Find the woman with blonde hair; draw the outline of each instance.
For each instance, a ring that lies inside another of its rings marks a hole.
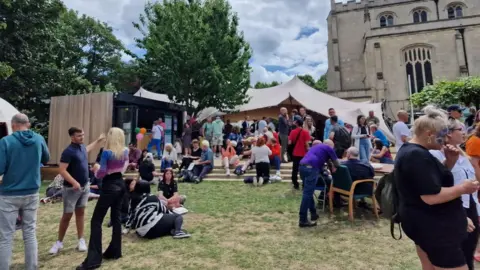
[[[174,164],[177,160],[178,156],[177,157],[177,152],[176,150],[171,143],[167,143],[164,148],[161,164],[161,171],[163,172],[167,169],[172,168]]]
[[[469,233],[463,244],[463,251],[465,255],[465,259],[469,269],[474,269],[473,259],[479,235],[479,219],[478,215],[480,208],[477,191],[472,194],[463,194],[461,197],[464,209],[467,214],[469,227]],[[471,162],[469,157],[464,152],[460,150],[460,154],[455,164],[451,169],[453,176],[455,185],[459,185],[466,181],[469,179],[480,179],[480,170],[477,162]],[[451,145],[457,147],[465,141],[465,135],[462,123],[455,119],[449,119],[448,132],[446,138],[446,142]],[[443,149],[441,150],[430,150],[430,153],[434,156],[441,162],[445,162],[445,154]]]
[[[100,159],[100,166],[95,175],[99,179],[103,178],[102,182],[101,195],[95,207],[91,221],[91,231],[87,257],[84,261],[77,269],[94,269],[100,267],[103,259],[118,259],[122,257],[121,242],[122,237],[121,218],[121,210],[123,197],[126,191],[123,175],[129,163],[128,150],[125,146],[125,140],[124,131],[118,128],[111,128],[106,137],[106,143]],[[112,230],[112,236],[110,244],[102,255],[102,224],[109,207],[111,212]]]
[[[471,194],[477,191],[480,186],[477,180],[466,180],[456,186],[451,170],[455,166],[460,154],[458,147],[446,143],[446,137],[449,132],[449,123],[447,113],[432,106],[427,106],[424,110],[425,114],[414,121],[413,138],[402,146],[397,154],[394,172],[394,180],[399,201],[398,217],[404,231],[408,237],[414,241],[417,253],[423,269],[453,269],[464,270],[468,269],[463,244],[468,235],[467,231],[472,229],[464,210],[461,195],[466,194]],[[443,163],[432,155],[428,150],[442,150],[445,158]]]

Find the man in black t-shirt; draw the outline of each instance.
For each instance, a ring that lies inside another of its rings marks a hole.
[[[50,250],[49,254],[57,254],[63,247],[63,241],[74,211],[76,218],[77,235],[79,240],[77,250],[83,252],[88,250],[84,238],[84,213],[87,203],[89,195],[89,176],[88,153],[99,146],[105,139],[105,135],[101,134],[99,138],[88,146],[83,145],[84,133],[81,128],[71,127],[68,132],[71,139],[71,143],[63,152],[61,156],[59,168],[60,175],[64,178],[64,189],[62,194],[64,210],[63,215],[60,222],[58,234],[58,239]]]

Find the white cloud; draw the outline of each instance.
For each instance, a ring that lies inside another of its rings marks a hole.
[[[259,81],[267,82],[274,81],[287,81],[294,75],[310,74],[316,79],[325,72],[328,64],[326,47],[327,37],[326,18],[330,9],[330,1],[325,0],[230,0],[234,12],[238,13],[240,20],[240,30],[244,32],[245,37],[250,44],[254,52],[253,58],[251,80],[253,84]],[[142,13],[147,0],[63,0],[68,7],[108,23],[113,27],[118,38],[127,46],[131,48],[135,45],[133,38],[139,35],[138,31],[133,27],[132,22],[137,21],[140,13]],[[295,40],[303,27],[318,28],[319,31],[307,37]],[[269,72],[264,68],[269,65],[282,67],[281,71]],[[128,56],[123,58],[128,60]]]
[[[284,72],[278,71],[272,72],[268,71],[262,66],[261,66],[254,63],[250,65],[252,66],[251,80],[252,84],[253,84],[259,81],[264,82],[270,83],[274,81],[281,82],[289,81],[294,76],[289,76]]]

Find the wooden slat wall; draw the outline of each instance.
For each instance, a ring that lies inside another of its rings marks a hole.
[[[83,128],[85,132],[85,136],[84,143],[87,144],[93,141],[102,133],[106,133],[112,125],[113,103],[113,93],[93,93],[84,95],[53,97],[51,98],[50,109],[50,116],[48,146],[51,154],[50,164],[58,164],[60,160],[61,154],[64,149],[70,142],[70,138],[68,135],[68,129],[73,126]],[[89,162],[94,162],[98,152],[98,149],[89,153]]]

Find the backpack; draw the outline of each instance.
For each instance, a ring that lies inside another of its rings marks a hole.
[[[238,176],[243,175],[244,173],[242,170],[243,165],[239,165],[235,168],[234,173],[235,174]]]
[[[396,240],[400,240],[402,237],[402,231],[400,226],[401,220],[398,212],[399,206],[399,198],[398,193],[396,189],[395,182],[394,173],[392,173],[385,175],[379,180],[377,188],[375,192],[375,197],[380,206],[383,216],[390,219],[390,229],[392,237]],[[398,239],[394,234],[395,224],[398,224],[400,235]]]
[[[351,137],[350,133],[346,128],[342,126],[338,126],[338,128],[334,133],[334,141],[335,145],[341,146],[341,147],[346,149],[350,147],[351,145]]]

